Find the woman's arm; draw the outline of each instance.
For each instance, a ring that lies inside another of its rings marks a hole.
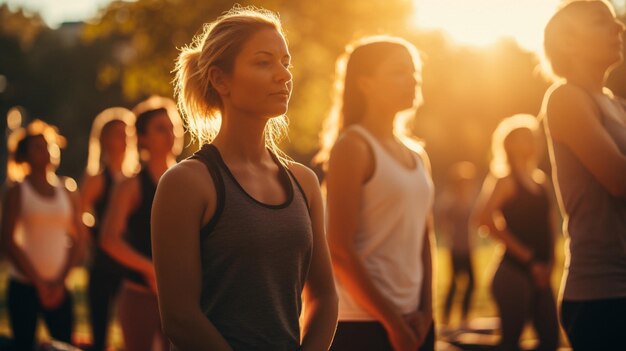
[[[71,222],[69,225],[69,235],[72,241],[69,251],[68,258],[60,275],[56,280],[63,283],[71,268],[80,264],[80,262],[87,258],[89,248],[90,236],[85,225],[82,223],[82,208],[80,202],[81,195],[76,191],[72,192],[66,189],[66,193],[71,202],[72,208]]]
[[[485,226],[489,229],[489,233],[501,241],[506,247],[508,251],[522,263],[530,263],[533,258],[533,252],[519,241],[516,237],[507,230],[505,221],[501,213],[502,206],[507,200],[513,196],[516,190],[514,181],[510,176],[505,178],[496,178],[490,175],[485,180],[478,203],[473,216],[473,222],[479,226]]]
[[[154,276],[154,269],[151,260],[145,257],[131,248],[123,238],[124,233],[126,229],[126,224],[129,216],[138,205],[140,201],[140,197],[139,182],[137,178],[133,177],[122,182],[118,185],[114,187],[112,195],[107,208],[101,231],[100,239],[102,248],[112,257],[125,266],[141,273],[146,279],[151,288],[156,292],[156,284]]]
[[[94,203],[95,203],[97,198],[100,197],[101,193],[103,190],[103,178],[102,174],[94,175],[89,175],[85,174],[81,183],[80,188],[80,202],[81,208],[88,212],[92,212]]]
[[[601,124],[597,105],[587,93],[578,87],[566,84],[558,87],[550,93],[547,105],[547,119],[549,130],[553,140],[560,142],[567,146],[587,169],[613,196],[626,198],[626,155],[622,154],[617,146]]]
[[[153,259],[157,277],[159,306],[163,328],[166,335],[179,351],[214,350],[219,351],[233,350],[208,318],[202,313],[200,305],[201,287],[200,228],[211,219],[216,209],[216,194],[212,179],[203,163],[191,160],[182,162],[168,170],[161,178],[158,185],[153,205],[151,218]]]
[[[331,153],[327,172],[328,240],[334,272],[343,286],[360,306],[382,324],[388,332],[392,343],[402,349],[417,348],[417,337],[405,321],[401,313],[378,289],[372,281],[363,263],[355,250],[354,243],[358,225],[363,186],[372,173],[373,165],[371,152],[368,145],[359,136],[349,134],[337,141]]]
[[[313,235],[313,252],[309,271],[303,292],[304,306],[304,314],[302,330],[302,345],[301,350],[328,350],[332,342],[337,323],[338,300],[334,284],[332,268],[324,227],[324,209],[318,180],[316,176],[311,170],[300,164],[292,164],[290,168],[302,186],[309,201],[309,211],[312,223]]]

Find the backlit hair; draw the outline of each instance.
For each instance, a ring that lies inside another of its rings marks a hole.
[[[273,29],[284,36],[281,24],[277,14],[271,11],[254,7],[242,7],[237,5],[229,11],[212,22],[205,24],[202,33],[193,38],[192,44],[182,48],[176,63],[174,84],[177,102],[187,128],[193,139],[197,140],[200,145],[212,142],[221,128],[223,103],[219,94],[213,87],[209,79],[209,71],[211,67],[217,67],[227,74],[232,73],[235,59],[241,50],[245,42],[255,33],[263,29]],[[287,132],[287,118],[282,115],[270,119],[265,128],[265,145],[271,150],[283,161],[287,159],[283,152],[279,149],[278,144]]]
[[[134,129],[135,120],[135,116],[130,110],[120,107],[112,107],[104,110],[97,115],[92,124],[89,141],[89,148],[86,171],[87,175],[95,175],[102,171],[105,166],[105,160],[107,156],[102,148],[102,138],[113,124],[118,123],[124,123],[126,132],[126,148],[124,158],[122,164],[122,173],[129,178],[138,168],[138,156],[136,150],[136,137]]]
[[[337,59],[334,85],[333,104],[324,124],[322,133],[320,135],[320,150],[313,159],[314,163],[325,164],[328,160],[332,147],[343,130],[350,126],[360,122],[365,112],[366,100],[358,85],[358,81],[360,77],[373,74],[377,67],[388,57],[399,50],[407,51],[411,57],[418,75],[421,75],[421,62],[419,54],[414,45],[401,38],[385,35],[365,37],[347,46],[345,52]],[[415,110],[422,102],[421,89],[416,85],[416,98],[415,107],[397,114],[394,121],[394,133],[407,147],[418,152],[422,150],[422,142],[412,135],[409,125],[415,115]]]

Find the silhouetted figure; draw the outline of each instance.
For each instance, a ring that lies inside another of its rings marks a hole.
[[[626,349],[624,334],[626,327],[626,116],[623,99],[614,96],[605,86],[606,79],[613,68],[623,61],[622,35],[625,27],[615,16],[612,6],[607,1],[573,1],[562,6],[550,20],[545,29],[544,46],[546,55],[554,74],[555,83],[546,94],[542,110],[554,176],[554,182],[564,218],[564,231],[568,238],[566,266],[563,277],[561,315],[561,321],[574,350],[617,350]]]
[[[454,164],[451,168],[448,175],[448,185],[441,199],[441,204],[438,210],[437,225],[440,229],[446,246],[449,250],[451,259],[450,264],[451,270],[449,287],[446,296],[444,307],[444,324],[448,324],[455,296],[457,292],[457,283],[461,278],[468,280],[464,290],[458,291],[462,296],[461,315],[461,323],[466,324],[472,295],[474,290],[475,280],[472,265],[472,253],[474,245],[472,231],[470,231],[470,217],[476,200],[475,167],[472,163],[466,161]]]
[[[499,311],[501,323],[501,339],[498,350],[505,351],[519,351],[519,339],[527,321],[531,321],[539,339],[538,350],[554,351],[558,346],[558,324],[555,299],[550,283],[550,279],[554,264],[554,232],[551,211],[549,183],[545,174],[537,168],[538,157],[537,136],[538,122],[534,116],[526,115],[516,115],[502,121],[493,134],[491,171],[484,183],[476,211],[477,222],[488,229],[490,234],[504,244],[505,251],[492,282],[492,292]]]
[[[92,335],[92,344],[91,351],[105,351],[109,325],[113,315],[113,306],[123,275],[123,266],[102,249],[100,242],[102,222],[111,198],[114,187],[122,181],[133,175],[138,166],[134,135],[135,116],[131,111],[120,107],[113,107],[102,111],[93,121],[89,143],[89,151],[85,175],[81,184],[81,204],[87,221],[91,221],[92,260],[89,269],[88,298],[89,302],[89,313]]]

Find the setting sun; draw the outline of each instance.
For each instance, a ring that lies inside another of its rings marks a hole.
[[[415,0],[415,23],[419,28],[442,29],[456,42],[469,45],[488,45],[508,36],[515,39],[521,47],[537,52],[541,47],[543,28],[560,1],[556,0],[475,0],[471,1],[457,0]]]

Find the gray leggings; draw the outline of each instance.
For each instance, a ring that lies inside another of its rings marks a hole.
[[[519,351],[519,338],[527,321],[531,320],[539,340],[537,351],[555,351],[558,346],[559,331],[555,299],[551,287],[539,291],[534,285],[528,272],[514,263],[504,259],[498,268],[493,279],[492,290],[500,315],[501,320],[502,338],[498,350],[503,351]]]
[[[118,316],[124,338],[125,351],[140,351],[165,350],[170,345],[162,332],[157,297],[152,292],[139,290],[131,285],[134,283],[124,282],[118,297]],[[162,345],[152,345],[155,339]]]

